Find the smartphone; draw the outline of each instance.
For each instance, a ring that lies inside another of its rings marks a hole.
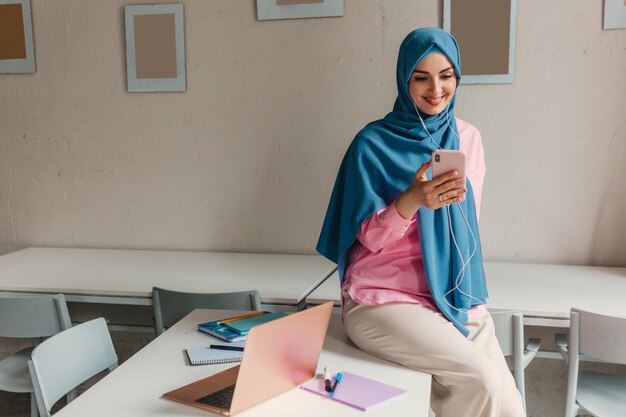
[[[458,178],[465,178],[466,154],[459,150],[435,150],[432,154],[432,179],[442,174],[455,170],[459,173]]]

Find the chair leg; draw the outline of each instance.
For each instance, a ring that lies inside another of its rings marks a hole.
[[[519,372],[514,371],[513,373],[517,389],[519,390],[521,396],[524,409],[525,411],[526,409],[526,401],[525,382],[525,378],[524,371],[523,369]]]
[[[67,402],[68,404],[72,401],[76,399],[78,395],[78,392],[77,387],[69,392],[68,393],[66,397]]]
[[[36,399],[35,394],[36,393],[32,392],[30,394],[31,411],[30,413],[31,417],[37,417],[39,416],[38,407]]]

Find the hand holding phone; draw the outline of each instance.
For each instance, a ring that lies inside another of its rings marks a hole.
[[[464,200],[466,191],[465,187],[466,163],[466,156],[461,150],[435,150],[432,154],[432,174],[433,182],[440,182],[443,178],[444,182],[438,185],[436,189],[438,193],[438,200],[446,205]],[[449,176],[452,171],[458,172],[453,176]],[[463,183],[459,184],[462,179]]]
[[[462,151],[446,150],[437,150],[432,153],[432,159],[422,164],[416,172],[413,181],[395,202],[395,208],[403,218],[410,219],[421,206],[433,210],[464,200],[466,191],[465,184],[465,155]],[[428,181],[427,171],[432,168],[432,180]],[[452,175],[450,171],[457,171],[457,175]]]

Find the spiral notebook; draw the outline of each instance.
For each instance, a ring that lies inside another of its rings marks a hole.
[[[189,361],[190,365],[203,365],[227,363],[237,362],[241,362],[243,355],[243,351],[237,351],[214,349],[204,346],[200,347],[195,347],[184,349],[185,353]]]

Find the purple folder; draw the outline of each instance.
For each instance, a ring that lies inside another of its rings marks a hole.
[[[302,385],[301,388],[303,389],[364,411],[383,405],[393,399],[398,399],[407,396],[407,391],[384,383],[360,376],[346,372],[342,372],[342,377],[341,382],[337,385],[333,397],[330,397],[329,393],[325,391],[323,378],[316,378]]]

